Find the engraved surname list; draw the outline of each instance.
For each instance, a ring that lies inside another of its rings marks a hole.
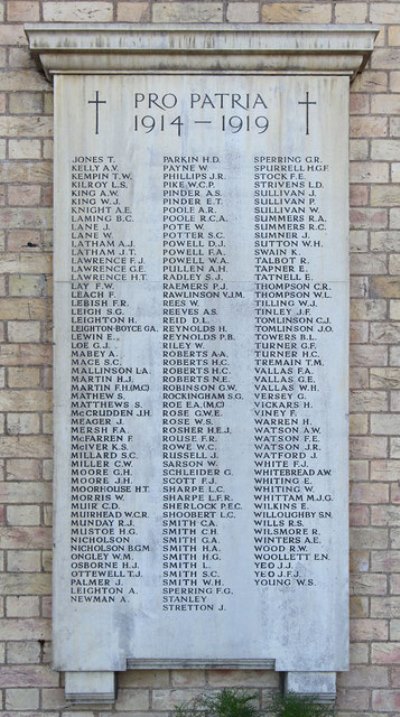
[[[346,558],[346,445],[347,289],[346,150],[339,139],[346,135],[344,77],[214,76],[93,76],[69,77],[60,90],[58,123],[56,241],[56,540],[55,617],[57,628],[69,637],[57,642],[55,662],[61,669],[94,671],[178,665],[276,666],[278,670],[330,670],[346,668]],[[311,633],[321,637],[312,651],[302,651]],[[338,615],[344,615],[340,630],[330,630]],[[81,638],[88,647],[83,658],[78,644]]]

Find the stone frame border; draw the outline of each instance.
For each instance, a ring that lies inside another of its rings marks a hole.
[[[281,24],[261,26],[257,24],[219,24],[145,25],[122,23],[37,23],[24,26],[31,53],[48,80],[59,74],[227,74],[298,75],[346,75],[352,81],[364,68],[370,57],[379,28],[371,25],[311,25]],[[65,697],[76,703],[109,703],[116,699],[115,672],[65,672]],[[321,701],[334,701],[336,689],[336,672],[305,673],[299,672],[284,673],[284,691],[300,694],[317,694]]]

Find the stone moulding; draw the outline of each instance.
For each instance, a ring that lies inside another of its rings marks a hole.
[[[163,73],[215,73],[232,74],[243,73],[280,74],[330,74],[348,75],[352,80],[368,61],[379,28],[373,26],[359,25],[254,25],[161,25],[45,23],[25,26],[31,52],[50,82],[54,74],[103,74],[126,73],[142,74]]]

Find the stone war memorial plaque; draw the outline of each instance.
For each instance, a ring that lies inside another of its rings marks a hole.
[[[81,26],[74,44],[60,41],[44,51],[48,74],[55,73],[55,475],[54,666],[66,671],[69,696],[111,698],[107,680],[116,670],[168,667],[213,667],[272,668],[288,673],[288,689],[318,691],[328,696],[334,692],[334,671],[347,669],[347,589],[348,155],[348,81],[365,56],[372,32],[348,30],[343,41],[327,31],[273,30],[281,38],[301,38],[305,48],[299,60],[283,46],[268,54],[269,28],[223,32],[199,27],[175,37],[173,29],[126,30],[121,43],[108,29]],[[131,55],[143,53],[136,66],[125,67],[129,37]],[[35,50],[42,34],[54,29],[28,30]],[[55,26],[61,37],[74,29]],[[190,52],[200,51],[190,67]]]

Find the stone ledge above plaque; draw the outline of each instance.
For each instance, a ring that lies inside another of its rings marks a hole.
[[[368,60],[377,29],[363,26],[145,26],[141,25],[54,24],[27,26],[31,50],[55,86],[54,322],[55,364],[54,396],[55,498],[53,621],[54,668],[66,672],[66,694],[73,702],[109,702],[114,696],[114,672],[127,669],[192,668],[274,669],[284,673],[286,690],[332,700],[335,692],[335,672],[348,669],[348,405],[348,83]]]
[[[54,74],[80,73],[99,74],[128,73],[141,74],[154,73],[217,72],[232,74],[238,73],[297,74],[345,74],[353,78],[365,65],[372,51],[374,40],[378,32],[377,27],[362,25],[283,25],[236,24],[224,25],[158,25],[53,23],[25,25],[32,54],[39,59],[48,80]]]

